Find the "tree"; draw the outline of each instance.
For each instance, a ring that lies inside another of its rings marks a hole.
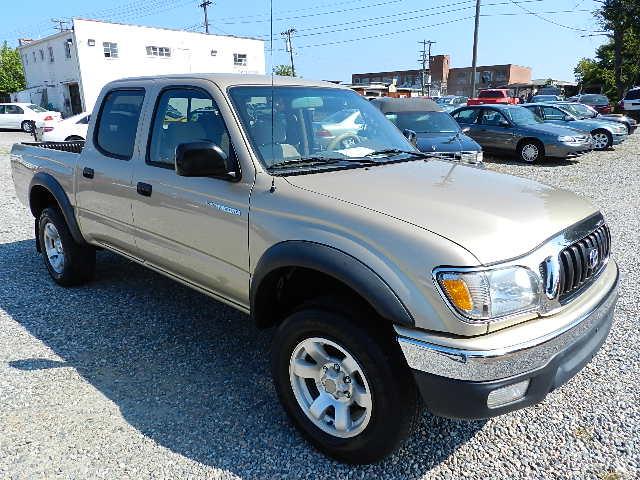
[[[17,49],[9,47],[6,40],[0,48],[0,93],[6,94],[23,90],[26,86],[23,68],[20,56]]]
[[[293,76],[293,73],[292,68],[290,65],[282,64],[283,65],[278,65],[273,68],[273,72],[275,75],[282,76]]]

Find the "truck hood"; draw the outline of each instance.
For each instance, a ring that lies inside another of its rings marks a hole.
[[[286,179],[294,186],[371,210],[416,225],[448,239],[466,248],[483,264],[498,262],[525,254],[565,228],[587,217],[597,211],[589,203],[572,193],[525,179],[440,160],[420,160],[379,166],[305,175],[290,176]],[[343,205],[335,208],[349,208]]]

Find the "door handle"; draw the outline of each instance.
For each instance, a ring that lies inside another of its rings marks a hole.
[[[151,196],[152,192],[152,185],[142,182],[138,182],[137,185],[137,193],[143,196],[147,196],[147,197]]]
[[[94,169],[88,167],[84,167],[82,173],[83,177],[90,179],[93,179],[94,177]]]

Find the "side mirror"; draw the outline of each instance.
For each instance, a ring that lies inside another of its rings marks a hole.
[[[409,141],[413,146],[417,146],[417,135],[415,131],[408,129],[404,129],[402,132],[403,134]]]
[[[507,128],[511,126],[509,122],[503,119],[499,121],[499,126],[504,127],[502,128]]]
[[[177,175],[188,177],[214,177],[226,179],[235,179],[237,175],[234,163],[220,147],[213,142],[205,141],[178,144],[176,148],[176,153],[175,168]]]

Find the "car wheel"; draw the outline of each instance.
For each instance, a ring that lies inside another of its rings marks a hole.
[[[331,457],[351,463],[369,463],[379,460],[394,451],[410,433],[418,411],[418,394],[410,371],[390,329],[384,333],[364,324],[364,320],[375,321],[375,317],[369,313],[335,309],[336,301],[320,305],[308,306],[292,314],[279,326],[273,341],[271,356],[272,372],[279,398],[296,427],[318,448]]]
[[[29,120],[26,120],[21,123],[21,130],[26,133],[32,133],[34,130],[35,126],[34,122]]]
[[[592,132],[592,136],[594,144],[594,149],[599,150],[603,150],[607,149],[611,147],[613,143],[613,139],[611,134],[605,130],[596,130]]]
[[[539,141],[535,140],[524,140],[518,147],[518,154],[521,160],[528,163],[534,163],[538,161],[544,157],[544,147]]]
[[[93,247],[80,245],[74,240],[62,215],[56,208],[45,208],[39,216],[38,224],[39,244],[47,270],[55,282],[63,286],[79,285],[91,279],[95,270],[95,251]]]
[[[66,138],[65,137],[65,141],[85,141],[85,139],[79,136],[73,135]]]

